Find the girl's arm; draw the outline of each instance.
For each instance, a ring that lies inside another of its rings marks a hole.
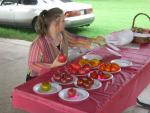
[[[40,48],[36,42],[33,42],[33,43],[30,48],[28,60],[29,69],[34,71],[38,73],[39,74],[41,74],[49,71],[51,66],[51,64],[43,63],[41,63],[42,53]]]
[[[91,49],[92,44],[102,45],[100,44],[104,42],[104,38],[100,36],[99,36],[95,38],[89,38],[81,36],[78,36],[74,34],[70,33],[66,31],[64,32],[68,35],[67,38],[68,36],[69,46],[70,46],[85,47],[83,48]]]

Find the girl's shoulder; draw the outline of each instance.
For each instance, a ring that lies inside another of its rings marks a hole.
[[[40,36],[37,36],[32,42],[31,47],[35,46],[39,46],[40,43],[42,39]]]
[[[44,37],[38,36],[33,40],[32,44],[38,44],[38,43],[43,41],[44,39]]]

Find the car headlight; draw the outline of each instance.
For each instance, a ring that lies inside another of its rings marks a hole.
[[[86,14],[90,14],[93,13],[93,9],[91,8],[87,9],[84,10],[86,10]]]

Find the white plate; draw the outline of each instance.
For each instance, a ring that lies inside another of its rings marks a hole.
[[[100,88],[101,86],[102,88],[102,83],[98,80],[94,79],[94,83],[91,87],[91,88],[85,90],[95,90]],[[75,86],[80,88],[84,89],[86,89],[77,85],[77,80],[79,79],[76,79],[76,81],[74,83]]]
[[[97,78],[99,79],[97,80],[103,81],[107,81],[113,79],[113,74],[106,72],[102,72],[105,74],[109,74],[110,76],[110,78],[106,79]]]
[[[33,91],[38,94],[47,95],[54,94],[62,90],[62,86],[61,86],[58,84],[54,83],[50,83],[51,85],[51,89],[48,91],[42,91],[40,87],[42,83],[38,83],[40,84],[36,84],[33,88]]]
[[[58,96],[63,100],[70,102],[79,102],[85,100],[89,97],[89,93],[85,90],[78,88],[74,88],[77,92],[77,96],[73,97],[74,98],[69,98],[67,94],[67,93],[70,88],[65,88],[67,89],[63,89],[63,90],[59,92]]]
[[[81,57],[84,58],[82,59],[92,60],[95,59],[100,60],[104,59],[100,56],[95,54],[87,54]]]
[[[51,78],[52,82],[54,82],[61,85],[69,85],[74,83],[76,79],[75,75],[73,75],[75,76],[71,75],[73,78],[73,80],[69,82],[64,84],[60,82],[55,81],[53,78],[52,76]]]
[[[119,65],[121,67],[129,67],[133,65],[133,63],[131,61],[122,59],[114,59],[116,60],[112,60],[111,63],[115,63]]]

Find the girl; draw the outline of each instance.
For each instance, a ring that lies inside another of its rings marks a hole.
[[[29,80],[44,73],[45,73],[51,69],[56,67],[65,65],[66,63],[67,62],[63,63],[58,62],[58,56],[62,51],[67,57],[68,53],[68,47],[82,47],[88,49],[92,48],[91,47],[91,44],[95,43],[99,44],[99,42],[103,41],[103,38],[99,37],[94,39],[90,38],[86,38],[77,36],[65,31],[64,27],[65,17],[62,10],[58,8],[54,8],[47,11],[47,10],[42,11],[38,18],[37,23],[37,32],[39,35],[37,39],[33,41],[33,42],[30,48],[28,62],[29,68],[31,72],[31,74],[26,76],[28,77],[25,79]]]

